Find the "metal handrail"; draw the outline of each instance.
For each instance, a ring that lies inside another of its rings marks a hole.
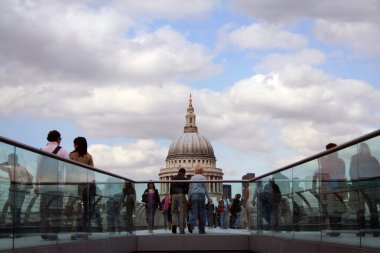
[[[380,128],[368,134],[362,136],[355,139],[342,144],[328,150],[326,150],[306,158],[280,168],[269,172],[249,180],[207,180],[201,182],[241,182],[239,183],[248,182],[253,182],[270,175],[272,175],[283,171],[322,157],[365,141],[372,138],[376,137],[380,135]],[[144,180],[138,181],[127,178],[113,173],[89,166],[75,161],[63,158],[55,155],[22,143],[17,142],[13,140],[0,136],[0,141],[21,148],[46,156],[68,163],[88,169],[92,171],[99,172],[117,178],[135,183],[146,183],[150,182],[157,183],[165,183],[176,182],[173,180],[164,181],[160,180]]]

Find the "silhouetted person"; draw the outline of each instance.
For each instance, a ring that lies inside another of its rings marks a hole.
[[[230,209],[231,217],[230,224],[230,228],[239,229],[241,228],[241,215],[242,207],[241,209],[242,201],[239,199],[241,198],[241,194],[236,194],[235,197],[232,202]]]
[[[294,177],[296,178],[293,178],[293,195],[292,199],[293,209],[293,218],[294,230],[296,231],[300,231],[300,224],[302,217],[307,214],[305,214],[304,200],[301,194],[304,192],[304,188],[300,186],[301,182],[300,182],[298,177]]]
[[[207,224],[209,228],[213,228],[214,226],[214,221],[215,207],[211,198],[210,198],[207,203],[206,206],[206,210]]]
[[[93,219],[95,210],[95,206],[96,186],[95,181],[86,185],[82,192],[83,208],[83,231],[88,233],[92,233],[92,229],[91,220]]]
[[[282,230],[285,230],[290,231],[293,227],[291,204],[289,200],[291,198],[292,190],[291,185],[291,181],[284,173],[280,172],[274,175],[274,176],[276,183],[281,191],[282,198],[281,199],[279,206],[279,216],[281,221],[283,221],[282,226]]]
[[[0,164],[0,169],[8,173],[10,182],[9,187],[7,203],[9,203],[10,208],[12,217],[13,225],[13,237],[20,237],[21,221],[21,210],[25,199],[25,195],[30,192],[32,187],[32,183],[33,177],[26,168],[18,163],[18,157],[16,153],[12,153],[8,155],[8,161]]]
[[[340,234],[342,218],[342,213],[344,212],[343,195],[343,191],[345,187],[345,165],[343,160],[338,157],[338,152],[334,152],[327,155],[319,159],[319,164],[320,168],[313,178],[313,190],[316,194],[316,184],[317,178],[319,181],[319,197],[322,211],[324,215],[323,216],[328,218],[329,225],[332,231],[332,232],[327,233],[331,236],[339,236]],[[335,143],[330,143],[326,145],[326,150],[331,149],[337,146]]]
[[[271,178],[267,184],[265,185],[263,193],[264,197],[264,205],[266,206],[265,211],[265,215],[264,217],[266,220],[272,227],[275,231],[279,231],[279,209],[282,197],[281,192],[279,186],[275,183],[275,179]]]
[[[124,204],[124,195],[123,191],[118,193],[113,193],[113,194],[109,196],[108,200],[106,201],[107,215],[107,220],[108,232],[112,233],[117,232],[121,233],[122,229],[122,226],[121,211]]]
[[[135,209],[136,197],[136,193],[132,183],[130,182],[126,182],[125,184],[124,193],[124,197],[126,206],[125,221],[126,231],[131,234],[133,231],[134,227],[133,218],[133,214]]]
[[[376,198],[378,198],[380,189],[379,185],[380,167],[378,160],[372,155],[369,146],[365,143],[360,143],[359,145],[358,154],[352,156],[349,171],[350,176],[355,192],[349,194],[355,197],[358,224],[361,231],[356,235],[361,236],[365,236],[365,226],[365,204],[367,205],[370,213],[370,225],[374,232],[374,237],[379,237],[379,217]]]

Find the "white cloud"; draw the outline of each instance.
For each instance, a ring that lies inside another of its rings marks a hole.
[[[20,113],[30,117],[64,119],[69,119],[73,120],[90,134],[101,137],[112,137],[123,136],[129,138],[173,138],[176,134],[181,132],[185,121],[186,102],[191,90],[187,87],[180,84],[169,84],[158,86],[154,84],[137,87],[131,87],[127,85],[117,85],[105,87],[89,87],[85,84],[68,84],[63,82],[41,84],[37,86],[11,86],[0,87],[0,115],[11,115],[15,113]],[[163,128],[166,124],[170,126]]]
[[[199,18],[203,16],[211,11],[218,6],[219,2],[218,0],[211,0],[207,1],[199,0],[187,1],[165,0],[158,1],[152,0],[137,1],[131,0],[126,1],[117,1],[115,5],[118,9],[122,9],[124,12],[134,16],[139,19],[159,19],[157,18],[169,19]]]
[[[1,101],[1,114],[6,115],[21,114],[36,118],[52,118],[57,117],[71,120],[89,135],[96,137],[134,139],[138,142],[127,145],[92,145],[90,150],[95,158],[96,167],[109,170],[115,173],[135,179],[145,179],[158,175],[159,168],[163,167],[168,147],[162,147],[150,139],[172,140],[183,131],[189,91],[193,93],[193,100],[199,132],[215,144],[228,146],[236,152],[242,152],[244,158],[253,157],[270,152],[272,157],[263,168],[276,168],[294,162],[296,158],[308,156],[324,150],[324,144],[331,141],[342,143],[375,129],[380,118],[379,112],[371,108],[379,108],[380,93],[365,82],[331,77],[322,71],[308,66],[288,66],[282,70],[265,75],[256,75],[238,82],[228,89],[219,92],[203,89],[192,89],[180,84],[144,86],[133,88],[121,85],[104,88],[96,87],[89,91],[83,86],[75,90],[72,86],[56,85],[43,87],[0,87]],[[224,168],[223,158],[229,155],[217,154],[218,167]],[[234,171],[233,164],[229,161],[227,167]],[[224,178],[233,178],[233,175],[226,174]]]
[[[102,144],[94,144],[89,147],[89,153],[93,154],[95,166],[104,170],[135,180],[158,179],[158,175],[160,168],[164,167],[168,149],[160,147],[154,140],[138,140],[138,142],[127,145],[110,146]]]
[[[329,0],[311,0],[307,1],[299,0],[234,0],[229,2],[234,8],[257,20],[267,23],[282,25],[310,20],[316,24],[310,23],[317,38],[328,44],[341,45],[353,51],[354,55],[377,56],[380,54],[379,38],[380,30],[380,17],[379,12],[380,6],[380,2],[376,0],[350,1],[340,0],[331,1]],[[295,43],[290,40],[286,44],[291,43]]]
[[[379,113],[375,113],[369,108],[376,108],[380,105],[377,99],[380,93],[369,85],[361,81],[338,79],[328,76],[320,70],[306,67],[288,67],[279,72],[268,75],[257,75],[237,83],[225,94],[230,100],[236,102],[229,104],[231,115],[234,111],[237,115],[247,115],[243,118],[229,116],[234,119],[235,129],[221,130],[228,134],[223,136],[222,132],[219,136],[223,140],[228,140],[229,136],[235,137],[235,144],[244,149],[257,150],[262,145],[270,144],[273,149],[270,136],[275,133],[277,128],[282,134],[281,141],[276,143],[278,149],[282,144],[287,148],[294,150],[296,154],[310,155],[317,152],[331,135],[342,143],[343,140],[347,141],[361,134],[376,128],[371,119],[380,117]],[[244,143],[251,143],[245,146]]]
[[[374,57],[380,56],[380,44],[377,42],[380,41],[380,30],[379,23],[367,22],[346,22],[342,21],[338,22],[334,22],[325,20],[317,20],[315,26],[313,30],[316,37],[326,43],[331,44],[346,45],[346,47],[353,50],[357,54]]]
[[[375,20],[380,21],[378,12],[380,5],[379,1],[375,0],[352,1],[340,0],[310,0],[306,1],[300,0],[289,0],[285,1],[281,0],[233,0],[229,3],[236,9],[256,19],[263,20],[267,22],[277,22],[297,20],[307,18],[319,18],[350,21],[367,20]]]
[[[149,138],[166,139],[170,140],[183,131],[188,95],[191,90],[200,133],[212,140],[219,140],[241,150],[264,152],[273,149],[274,145],[283,145],[302,153],[308,153],[311,148],[321,146],[317,137],[314,143],[308,141],[304,143],[305,152],[301,152],[299,143],[293,140],[291,134],[296,138],[298,132],[318,133],[322,136],[351,136],[376,127],[376,120],[380,117],[379,112],[370,108],[378,108],[380,93],[363,81],[333,78],[320,70],[307,66],[288,66],[280,71],[264,75],[256,75],[238,82],[230,88],[220,92],[208,90],[192,90],[185,86],[178,84],[159,86],[145,86],[133,88],[121,85],[104,88],[94,87],[90,93],[85,86],[74,90],[71,86],[55,85],[47,87],[1,87],[1,113],[6,116],[16,112],[21,112],[32,117],[52,117],[69,118],[88,133],[100,137],[119,137],[142,139]],[[272,137],[273,131],[284,132],[289,136],[289,142],[284,140],[280,143]],[[54,108],[48,105],[54,104]]]
[[[273,48],[286,49],[297,49],[305,47],[307,44],[307,38],[301,35],[287,31],[280,27],[269,25],[253,24],[249,26],[244,26],[232,31],[229,35],[230,40],[232,44],[242,49],[269,49]]]
[[[289,65],[297,65],[295,66],[304,65],[316,65],[320,64],[324,62],[326,58],[325,54],[319,50],[315,49],[305,49],[301,51],[293,54],[279,54],[281,53],[270,54],[267,56],[260,62],[254,67],[257,72],[264,72],[280,70]]]
[[[218,73],[219,68],[212,63],[213,55],[201,44],[192,43],[186,39],[185,35],[167,26],[158,28],[152,32],[148,31],[131,32],[134,20],[129,16],[106,5],[98,8],[92,8],[88,6],[79,4],[61,4],[57,2],[49,4],[35,3],[31,6],[17,2],[3,3],[0,9],[0,63],[4,66],[0,72],[0,85],[39,83],[41,79],[48,80],[85,81],[94,85],[103,85],[118,82],[128,82],[135,85],[139,85],[153,81],[158,83],[185,77],[195,79]]]

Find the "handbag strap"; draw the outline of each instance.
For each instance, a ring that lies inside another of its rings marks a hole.
[[[59,153],[58,152],[61,148],[61,146],[57,146],[53,151],[52,153],[55,154]]]

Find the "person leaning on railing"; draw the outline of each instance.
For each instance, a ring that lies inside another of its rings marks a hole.
[[[84,169],[79,169],[75,168],[72,172],[67,171],[66,179],[68,180],[69,175],[75,177],[75,181],[80,182],[77,187],[78,191],[78,195],[81,199],[83,204],[83,211],[80,223],[78,223],[76,215],[73,216],[73,230],[74,232],[78,230],[91,233],[92,231],[91,221],[94,216],[95,212],[95,198],[96,194],[95,173],[92,171]],[[87,165],[93,167],[94,167],[93,159],[91,154],[87,152],[87,141],[85,137],[76,137],[73,141],[74,150],[69,154],[70,159]],[[71,237],[72,240],[75,240],[80,234],[74,233]],[[80,224],[83,228],[78,228]],[[89,236],[86,233],[84,236],[85,237]]]
[[[339,236],[342,225],[342,215],[345,210],[344,200],[346,192],[345,165],[344,161],[338,156],[338,151],[327,155],[319,159],[319,167],[313,177],[312,187],[312,191],[318,198],[323,212],[322,214],[326,220],[328,226],[327,228],[332,230],[326,234],[333,237]],[[330,143],[326,145],[326,150],[331,149],[337,146],[335,143]],[[317,192],[317,180],[319,180],[319,192]]]
[[[350,164],[349,172],[352,183],[351,185],[352,189],[350,192],[350,202],[356,210],[358,226],[360,230],[357,234],[357,236],[365,236],[366,223],[365,218],[365,205],[367,205],[370,213],[370,224],[374,237],[379,237],[380,233],[378,208],[377,207],[377,202],[380,198],[380,166],[378,160],[372,155],[368,144],[364,143],[359,144],[358,154],[352,156]]]
[[[57,240],[58,229],[61,225],[63,206],[63,195],[59,185],[60,183],[65,182],[64,174],[64,168],[63,163],[61,163],[55,159],[45,156],[40,156],[37,165],[35,194],[40,194],[40,224],[41,238],[45,240]],[[48,133],[47,138],[48,142],[45,147],[42,148],[43,151],[55,154],[65,159],[69,159],[68,152],[60,146],[61,140],[62,140],[61,135],[57,130],[53,130]]]

